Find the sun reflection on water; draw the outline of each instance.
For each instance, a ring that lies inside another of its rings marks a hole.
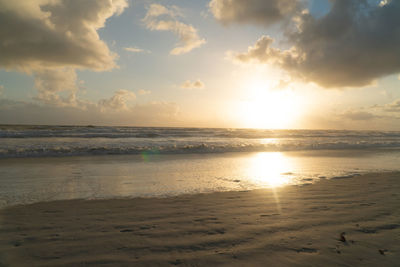
[[[284,153],[276,152],[260,152],[250,159],[248,169],[248,176],[256,183],[262,186],[274,187],[278,187],[286,185],[290,183],[292,179],[291,171],[293,168],[293,164],[288,157],[285,157]]]

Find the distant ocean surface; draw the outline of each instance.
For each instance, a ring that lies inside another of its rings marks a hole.
[[[92,199],[130,197],[166,197],[176,195],[253,189],[291,185],[306,185],[324,179],[347,179],[364,173],[394,171],[400,171],[400,132],[368,131],[291,130],[227,129],[121,127],[67,126],[4,126],[0,127],[0,208],[12,205],[64,199]]]
[[[109,127],[87,126],[14,126],[2,125],[0,129],[0,158],[25,157],[54,157],[88,155],[123,155],[147,153],[168,154],[184,154],[236,152],[266,152],[289,151],[318,150],[391,149],[400,149],[400,132],[370,131],[303,130],[283,130],[200,128],[159,128],[137,127]]]

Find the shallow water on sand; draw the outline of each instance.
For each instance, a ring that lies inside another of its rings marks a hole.
[[[44,158],[12,158],[0,159],[0,207],[44,201],[81,198],[85,199],[127,197],[159,197],[207,192],[242,190],[298,184],[304,185],[315,182],[320,179],[339,178],[351,178],[352,176],[368,172],[378,172],[399,170],[400,152],[396,150],[377,150],[373,151],[359,150],[343,150],[325,151],[316,151],[288,152],[265,152],[206,154],[167,154],[92,156]]]

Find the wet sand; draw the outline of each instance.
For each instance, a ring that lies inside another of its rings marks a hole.
[[[77,200],[57,201],[15,206],[0,210],[0,266],[176,266],[207,266],[214,265],[237,266],[398,266],[400,259],[400,173],[369,174],[361,176],[323,180],[312,185],[292,186],[276,189],[189,195],[166,198],[149,198],[98,200]]]

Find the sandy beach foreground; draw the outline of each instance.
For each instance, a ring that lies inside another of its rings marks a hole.
[[[277,189],[190,195],[167,198],[96,200],[78,200],[58,201],[9,207],[0,211],[0,266],[164,266],[168,265],[195,266],[223,265],[230,266],[397,266],[400,261],[400,173],[380,173],[353,177],[324,180],[312,185],[292,186]]]

